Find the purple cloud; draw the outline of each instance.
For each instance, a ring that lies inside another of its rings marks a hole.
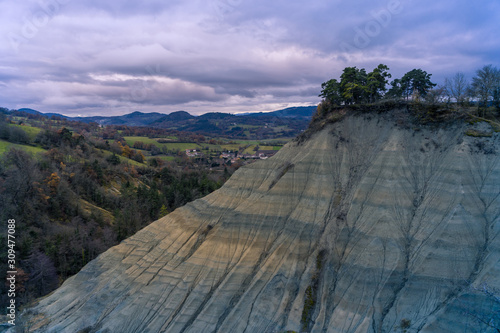
[[[313,1],[211,0],[206,2],[194,1],[116,1],[29,0],[21,2],[0,1],[0,34],[3,47],[0,51],[0,105],[11,108],[30,107],[46,112],[59,112],[65,114],[119,114],[137,110],[167,112],[183,109],[195,114],[213,111],[231,112],[254,111],[269,111],[280,107],[317,104],[321,83],[331,78],[337,78],[345,66],[363,67],[369,70],[384,62],[395,78],[414,68],[421,68],[432,74],[437,83],[459,71],[472,75],[475,69],[490,63],[498,66],[500,40],[496,38],[500,5],[495,0],[486,0],[479,5],[466,1],[362,0],[354,2],[317,0]]]

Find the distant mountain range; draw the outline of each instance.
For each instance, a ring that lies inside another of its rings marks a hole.
[[[69,120],[85,122],[95,122],[102,125],[146,126],[192,132],[208,135],[217,135],[246,138],[253,137],[287,137],[294,136],[306,128],[316,110],[316,106],[304,106],[302,107],[293,107],[271,112],[250,113],[238,115],[216,112],[207,113],[199,116],[194,116],[185,111],[178,111],[166,114],[156,112],[150,113],[145,113],[137,111],[125,115],[115,116],[70,117],[55,113],[44,113],[28,108],[22,108],[17,111],[48,117],[56,116]]]
[[[50,117],[54,116],[64,118],[69,118],[69,117],[56,113],[43,113],[39,111],[33,109],[27,108],[23,108],[16,110],[22,112],[29,114],[38,115],[49,117]]]
[[[89,122],[95,122],[104,125],[117,125],[140,126],[156,126],[161,123],[180,122],[198,118],[199,119],[225,119],[237,117],[243,119],[247,117],[256,118],[292,118],[310,120],[316,110],[316,106],[302,106],[300,107],[292,107],[271,112],[262,112],[238,114],[235,115],[226,113],[212,112],[198,116],[194,116],[185,111],[178,111],[167,114],[155,112],[149,113],[145,113],[137,111],[127,114],[119,116],[99,116],[77,117],[71,117],[56,113],[45,113],[29,108],[24,108],[18,109],[18,111],[33,114],[50,117],[54,116],[76,121]]]
[[[69,120],[85,122],[87,123],[94,122],[98,123],[102,125],[117,125],[140,126],[149,126],[149,124],[160,118],[166,115],[161,113],[156,112],[150,113],[144,113],[137,111],[133,112],[129,114],[118,116],[99,116],[77,117],[70,117],[63,115],[55,113],[43,113],[36,110],[31,109],[27,108],[22,108],[17,111],[49,117],[55,116],[63,118]]]
[[[298,118],[310,120],[313,114],[315,113],[317,106],[301,106],[299,107],[292,107],[276,111],[270,112],[248,113],[243,115],[254,117],[265,116],[271,116],[289,118]]]

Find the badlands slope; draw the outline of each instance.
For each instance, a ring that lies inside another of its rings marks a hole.
[[[491,132],[488,124],[448,124],[440,128],[413,124],[397,125],[394,113],[352,115],[324,127],[305,140],[291,142],[272,158],[240,168],[221,189],[174,211],[98,257],[46,298],[42,299],[24,315],[31,332],[247,332],[403,332],[477,332],[488,327],[477,320],[479,316],[492,317],[499,307],[488,292],[500,287],[500,157],[499,135],[477,138],[463,135],[472,126]]]

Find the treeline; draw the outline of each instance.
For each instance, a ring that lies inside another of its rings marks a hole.
[[[382,98],[386,90],[386,86],[388,82],[388,78],[391,78],[391,74],[388,73],[389,68],[385,65],[381,64],[368,74],[364,68],[360,69],[353,67],[346,67],[340,77],[340,82],[335,79],[331,79],[321,85],[322,90],[319,96],[331,103],[335,105],[345,105],[361,103],[373,102]]]
[[[475,71],[477,72],[475,74],[470,81],[463,72],[457,72],[453,77],[445,79],[444,86],[441,88],[447,99],[455,101],[460,106],[468,105],[475,100],[477,104],[480,116],[484,116],[486,111],[489,106],[493,106],[500,116],[500,69],[492,65],[487,65]]]
[[[37,127],[44,129],[52,130],[59,129],[63,127],[70,128],[79,133],[94,133],[98,131],[99,127],[98,123],[86,123],[67,119],[55,116],[51,116],[49,117],[45,115],[28,113],[23,111],[14,110],[10,110],[6,108],[0,107],[0,114],[7,115],[7,114],[11,117],[19,117],[30,120],[32,122],[36,123]]]
[[[112,152],[96,147],[91,139],[64,128],[56,131],[46,130],[39,133],[35,139],[25,141],[21,143],[42,145],[48,152],[34,156],[20,149],[12,149],[0,156],[0,218],[4,221],[16,219],[16,252],[18,276],[17,281],[19,303],[26,303],[53,290],[68,277],[76,273],[88,262],[104,251],[150,223],[175,209],[220,187],[230,175],[228,171],[217,175],[202,171],[185,170],[172,165],[135,167],[125,162]],[[0,128],[5,138],[9,140],[18,134],[11,134],[22,129],[9,124],[5,117],[0,117]],[[0,284],[0,304],[5,312],[6,284]],[[0,242],[6,244],[6,228],[1,228]],[[6,261],[1,261],[0,268],[3,275],[7,270]],[[1,258],[6,258],[6,247],[0,247]]]
[[[8,126],[6,122],[6,118],[4,114],[0,113],[0,139],[14,143],[25,144],[30,144],[30,139],[28,135],[25,131],[20,128],[13,126]]]
[[[332,79],[322,84],[322,90],[319,96],[323,98],[334,105],[345,105],[376,102],[384,98],[404,98],[408,99],[412,94],[417,93],[424,97],[436,84],[430,81],[431,74],[419,69],[415,69],[405,74],[402,78],[391,81],[391,88],[387,91],[388,79],[393,76],[388,72],[389,68],[385,64],[381,64],[371,72],[367,73],[364,68],[359,69],[355,67],[346,67],[340,77],[340,81]]]
[[[421,69],[414,69],[406,73],[400,78],[394,79],[389,85],[389,79],[393,76],[389,73],[389,69],[385,64],[381,64],[368,74],[364,68],[346,67],[340,77],[340,81],[334,79],[324,82],[321,86],[322,90],[319,96],[323,98],[323,103],[335,106],[372,103],[385,99],[407,99],[418,100],[422,99],[430,103],[454,103],[460,106],[469,106],[473,103],[477,105],[481,116],[485,111],[489,106],[494,106],[500,115],[500,70],[492,65],[487,65],[477,70],[471,81],[467,80],[464,74],[460,72],[451,77],[446,79],[443,85],[439,86],[431,81],[432,75]]]

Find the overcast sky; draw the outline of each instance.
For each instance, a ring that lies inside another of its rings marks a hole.
[[[394,79],[416,67],[433,74],[432,80],[441,85],[446,77],[462,70],[470,78],[476,69],[488,64],[499,67],[500,45],[500,0],[485,0],[478,2],[459,0],[329,0],[184,0],[180,1],[94,0],[22,0],[0,0],[0,106],[11,108],[29,107],[44,112],[56,112],[68,115],[118,115],[136,111],[169,113],[180,109],[192,113],[270,111],[292,106],[317,104],[322,82],[338,77],[346,66],[356,66],[370,71],[380,63],[388,65]]]

